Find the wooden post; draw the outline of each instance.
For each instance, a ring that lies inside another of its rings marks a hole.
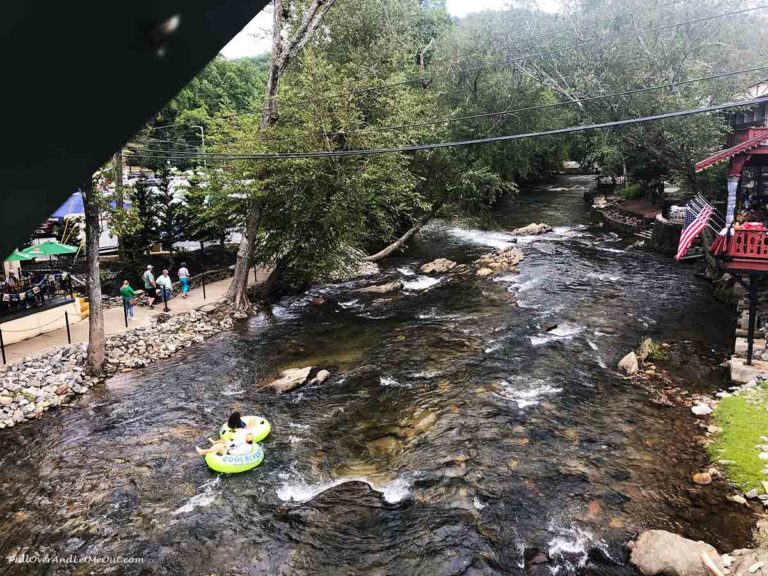
[[[3,364],[7,364],[4,345],[2,333],[2,329],[0,329],[0,353],[2,354],[2,358]]]
[[[128,306],[127,301],[123,297],[124,318],[125,323],[125,327],[128,328]]]
[[[200,249],[201,255],[200,259],[201,265],[202,287],[204,301],[206,298],[205,274],[205,262],[204,241],[200,241]]]
[[[67,332],[68,345],[72,343],[71,339],[71,335],[69,322],[68,317],[68,313],[69,312],[65,311],[65,321]]]
[[[753,354],[753,345],[756,320],[756,308],[758,296],[758,281],[759,275],[754,273],[750,273],[749,298],[749,308],[748,331],[747,359],[746,364],[752,366]]]

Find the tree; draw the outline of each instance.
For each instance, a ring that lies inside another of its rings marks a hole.
[[[323,18],[333,5],[335,0],[312,0],[299,16],[294,18],[295,29],[289,38],[284,39],[282,35],[286,21],[290,15],[290,5],[283,5],[282,0],[273,0],[273,32],[271,56],[259,130],[264,131],[278,121],[277,95],[281,76],[298,55],[315,32]],[[247,292],[248,274],[253,262],[255,239],[258,229],[261,212],[261,194],[249,194],[242,240],[238,252],[233,279],[226,297],[233,302],[236,310],[243,311],[249,307]],[[267,180],[265,173],[261,171],[259,180]]]
[[[170,170],[167,165],[161,170],[155,196],[157,208],[157,216],[159,237],[169,252],[173,262],[174,244],[184,239],[185,224],[184,219],[185,212],[182,198],[177,197],[177,192],[172,179]]]
[[[87,352],[87,367],[91,374],[99,375],[103,372],[106,354],[106,344],[103,315],[99,257],[100,219],[100,193],[95,189],[93,181],[89,180],[81,189],[83,198],[85,218],[86,254],[87,278],[87,290],[89,301],[89,338]]]
[[[143,253],[148,255],[151,245],[159,239],[158,222],[157,214],[159,210],[156,196],[146,177],[142,175],[137,180],[130,194],[132,204],[130,211],[134,217],[136,226],[127,240],[134,253]]]
[[[185,236],[188,240],[197,241],[201,243],[216,241],[223,246],[232,229],[236,227],[233,202],[227,200],[226,193],[223,189],[221,174],[217,171],[211,172],[198,171],[189,177],[185,195],[186,201],[183,207],[183,218],[185,229]]]

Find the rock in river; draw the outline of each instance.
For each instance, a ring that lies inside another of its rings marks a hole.
[[[361,293],[382,294],[398,291],[402,289],[403,283],[399,280],[397,280],[392,282],[384,284],[370,286],[363,288],[356,290]]]
[[[281,373],[281,378],[270,383],[267,386],[272,388],[279,394],[293,389],[305,383],[313,367],[309,366],[310,367],[288,369],[282,372]]]
[[[318,371],[314,378],[309,382],[309,385],[317,384],[325,382],[330,376],[330,371],[322,369]]]
[[[552,228],[546,224],[542,223],[536,224],[537,223],[532,223],[528,225],[511,231],[511,235],[516,236],[522,236],[537,235],[552,231]]]
[[[456,267],[457,263],[451,260],[444,258],[439,258],[431,262],[425,264],[420,267],[420,272],[426,274],[434,273],[439,274],[445,273],[450,271]]]
[[[663,530],[649,530],[642,533],[633,545],[630,560],[644,576],[654,576],[661,574],[668,576],[710,576],[702,560],[702,554],[706,554],[716,565],[722,569],[719,554],[714,547],[701,541],[693,541]]]
[[[618,363],[618,370],[627,375],[632,375],[638,372],[639,367],[637,357],[634,351],[624,356]]]

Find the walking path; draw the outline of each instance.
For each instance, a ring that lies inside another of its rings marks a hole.
[[[5,347],[5,353],[8,365],[19,361],[27,356],[50,349],[68,345],[66,327],[56,330],[38,335],[18,343],[10,344]],[[177,296],[168,303],[170,314],[176,314],[199,308],[206,304],[223,298],[231,281],[231,277],[226,279],[206,285],[206,299],[203,299],[203,292],[200,287],[190,291],[186,299]],[[118,334],[137,327],[148,326],[150,317],[163,312],[163,304],[158,302],[153,310],[143,307],[135,306],[135,320],[128,322],[128,328],[125,327],[124,312],[122,307],[117,307],[104,310],[104,320],[105,332],[107,336]],[[88,342],[88,318],[70,324],[72,343]],[[256,275],[259,283],[264,281],[268,275],[267,271],[259,270]],[[249,284],[254,284],[254,277],[252,271],[249,275]]]

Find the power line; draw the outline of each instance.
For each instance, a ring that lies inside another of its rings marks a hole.
[[[439,118],[435,120],[425,121],[396,125],[372,126],[345,132],[346,135],[372,132],[402,130],[412,128],[490,117],[506,116],[521,112],[527,112],[583,103],[617,97],[630,95],[700,82],[705,82],[749,73],[761,70],[768,69],[768,64],[741,70],[724,72],[708,76],[627,90],[601,95],[589,96],[579,99],[493,112],[475,114],[471,115]],[[155,152],[162,153],[165,151],[160,150]]]
[[[211,153],[194,155],[185,158],[204,157],[215,160],[264,160],[356,156],[361,156],[388,153],[403,153],[454,147],[460,147],[480,144],[501,142],[588,131],[632,125],[725,110],[768,102],[768,96],[745,100],[698,108],[602,123],[575,126],[551,130],[455,141],[385,148],[286,153],[232,154]]]
[[[501,111],[484,113],[405,124],[384,126],[373,126],[351,131],[347,134],[396,130],[468,120],[489,117],[509,115],[520,112],[537,110],[577,104],[621,96],[633,95],[639,93],[712,80],[754,72],[760,70],[768,69],[768,64],[757,67],[735,71],[725,72],[709,76],[674,82],[601,95],[589,96],[573,100]]]

